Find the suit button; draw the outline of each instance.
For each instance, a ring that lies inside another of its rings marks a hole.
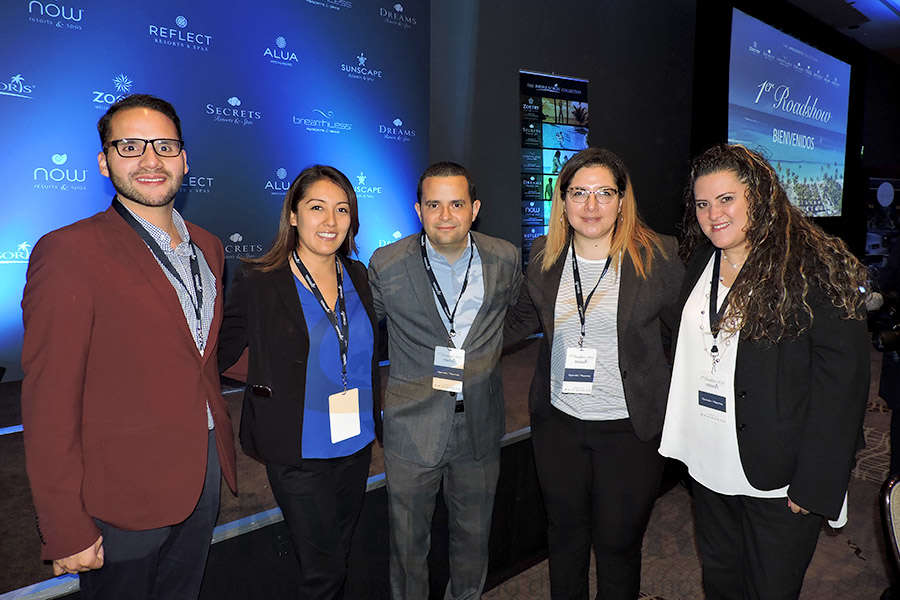
[[[453,398],[455,398],[457,394],[455,393],[457,392],[449,392],[449,395]]]
[[[742,400],[746,398],[746,391],[742,391],[737,394],[738,399],[740,399]]]
[[[626,379],[627,375],[627,370],[622,370],[622,371],[621,375],[623,380]]]
[[[746,426],[747,425],[742,423],[737,427],[737,431],[739,432],[743,432],[745,430]]]

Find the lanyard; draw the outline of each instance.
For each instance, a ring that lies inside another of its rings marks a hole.
[[[722,320],[726,311],[731,288],[723,299],[721,307],[717,308],[721,250],[716,248],[711,283],[710,295],[709,318],[710,329],[713,337],[713,344],[710,350],[713,354],[718,352],[717,339],[720,329]]]
[[[188,287],[159,244],[146,229],[124,206],[118,199],[114,198],[113,207],[144,241],[158,260],[187,292],[195,313],[198,348],[202,351],[205,343],[202,334],[202,314],[203,292],[202,283],[197,256],[197,249],[193,241],[188,241],[191,249],[190,268],[194,292],[193,297]]]
[[[436,297],[448,320],[450,327],[449,334],[452,339],[456,334],[454,324],[455,314],[468,283],[469,276],[475,249],[469,233],[470,250],[470,254],[466,271],[459,296],[457,299],[452,312],[450,310],[445,298],[433,272],[430,261],[427,255],[426,246],[426,237],[424,231],[420,237],[420,245],[422,257],[425,269]]]
[[[610,266],[612,255],[608,256],[601,274],[586,300],[583,298],[581,282],[574,246],[574,244],[571,245],[572,255],[572,265],[573,275],[577,305],[581,328],[580,331],[579,348],[583,347],[583,343],[586,331],[585,326],[585,317],[587,308],[595,292]]]
[[[349,327],[344,295],[342,274],[337,256],[334,256],[338,296],[338,315],[329,307],[322,294],[308,270],[294,249],[292,256],[295,264],[305,280],[310,290],[324,311],[336,334],[339,344],[342,373],[342,382],[345,392],[348,384],[347,372],[349,341]]]

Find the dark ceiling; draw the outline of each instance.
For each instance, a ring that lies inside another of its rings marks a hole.
[[[886,56],[900,65],[900,0],[787,0],[792,4],[842,33],[856,40],[865,46]]]

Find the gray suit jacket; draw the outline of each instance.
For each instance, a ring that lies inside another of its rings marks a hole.
[[[431,467],[438,463],[448,442],[454,417],[455,398],[449,393],[432,389],[434,349],[449,343],[421,257],[418,233],[379,249],[371,256],[369,275],[377,319],[386,319],[389,341],[390,373],[383,403],[384,417],[384,450],[422,466]],[[516,300],[522,279],[519,250],[507,241],[472,232],[482,263],[484,286],[484,299],[462,347],[466,351],[463,388],[466,420],[475,458],[480,458],[497,448],[506,427],[499,360],[502,348],[502,330],[507,308]]]

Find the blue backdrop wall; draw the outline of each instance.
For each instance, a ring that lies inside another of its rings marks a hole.
[[[427,0],[305,0],[220,3],[206,0],[187,3],[167,0],[146,4],[83,0],[19,0],[3,3],[0,13],[0,126],[7,141],[0,162],[0,179],[5,183],[0,208],[0,363],[7,370],[6,380],[21,378],[20,357],[22,334],[20,301],[30,249],[42,234],[107,208],[114,191],[95,166],[99,145],[95,123],[114,100],[130,93],[151,93],[172,101],[182,120],[189,170],[175,205],[190,220],[210,230],[222,240],[231,272],[237,259],[264,253],[272,239],[285,192],[298,171],[313,163],[331,164],[342,170],[356,186],[360,207],[359,259],[366,263],[374,249],[420,229],[413,207],[416,181],[428,159],[429,19]]]

